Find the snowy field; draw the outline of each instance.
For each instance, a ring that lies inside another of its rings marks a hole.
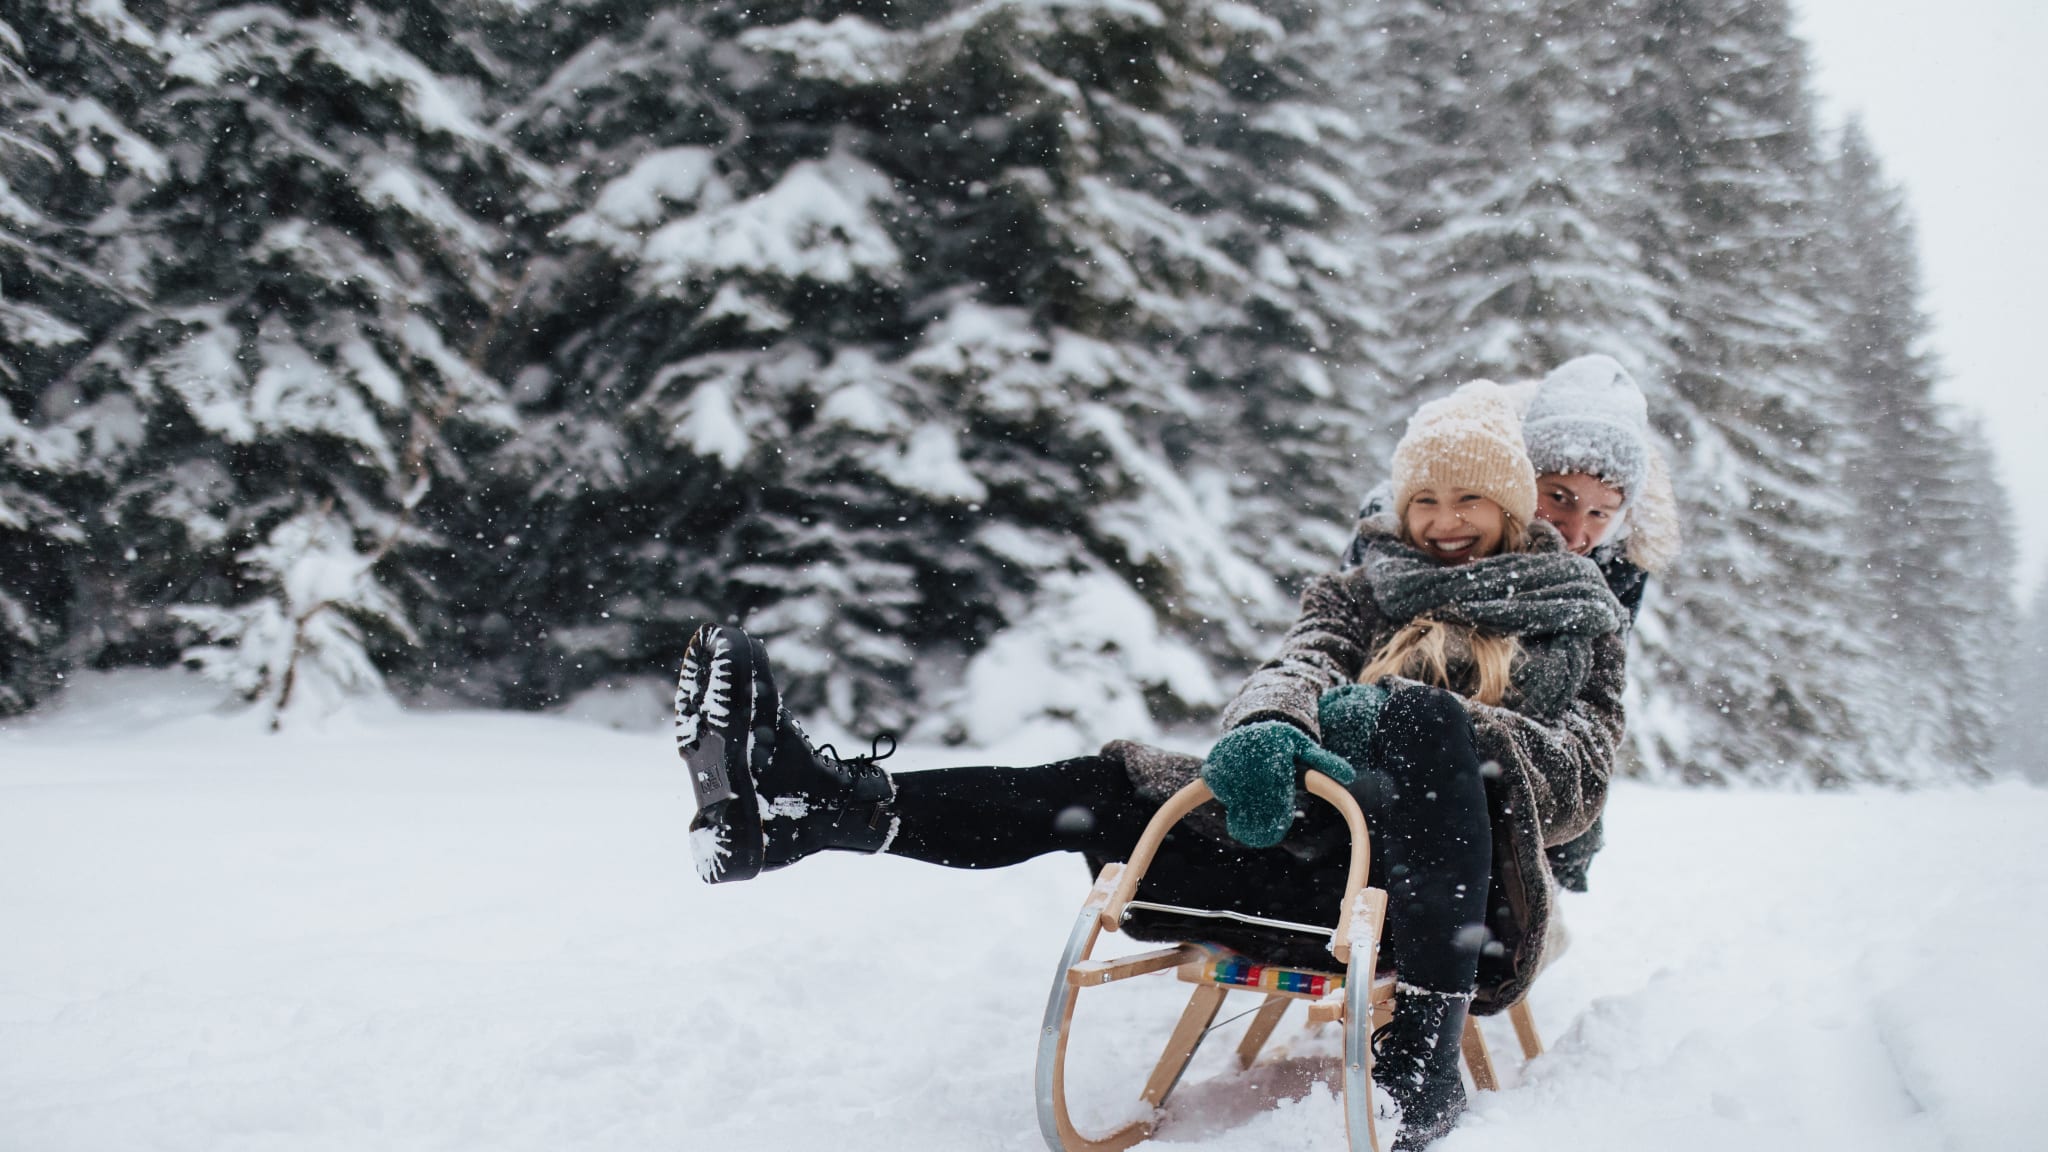
[[[692,803],[667,735],[555,718],[450,713],[375,716],[269,737],[247,718],[220,718],[165,677],[132,674],[85,683],[61,713],[0,727],[0,1148],[10,1152],[177,1150],[877,1150],[931,1152],[1040,1149],[1031,1091],[1035,1031],[1052,969],[1087,880],[1071,857],[990,873],[953,872],[890,859],[825,857],[741,886],[700,886],[681,834]],[[2048,792],[2012,786],[1900,796],[1682,792],[1625,785],[1615,794],[1591,894],[1566,901],[1574,945],[1534,994],[1551,1053],[1477,1105],[1441,1150],[2014,1150],[2044,1146],[2048,1003],[2031,991],[2048,932]],[[1339,1103],[1304,1074],[1322,1041],[1297,1034],[1258,1081],[1301,1093],[1271,1112],[1223,1065],[1231,1044],[1210,1042],[1180,1092],[1159,1142],[1188,1151],[1342,1149]],[[1085,997],[1075,1052],[1089,1106],[1106,1115],[1134,1093],[1176,1009],[1176,985],[1160,978]],[[895,762],[936,767],[952,754],[911,748]]]

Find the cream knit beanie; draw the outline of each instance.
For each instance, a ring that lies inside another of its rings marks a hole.
[[[1489,380],[1464,384],[1452,394],[1421,406],[1410,420],[1406,432],[1394,452],[1391,481],[1395,517],[1403,519],[1413,495],[1428,487],[1458,487],[1487,496],[1524,527],[1533,521],[1536,504],[1535,473],[1523,441],[1521,422],[1504,389]]]

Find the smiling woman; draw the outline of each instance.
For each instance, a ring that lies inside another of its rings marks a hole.
[[[1445,489],[1427,488],[1413,495],[1403,518],[1402,527],[1406,540],[1432,559],[1451,564],[1462,563],[1501,551],[1510,528],[1515,525],[1498,503],[1478,492],[1459,487]]]
[[[1398,540],[1437,565],[1461,566],[1499,553],[1523,551],[1537,500],[1532,466],[1522,440],[1522,430],[1506,391],[1490,382],[1479,380],[1419,409],[1394,457],[1394,516]],[[1449,688],[1458,678],[1455,667],[1468,664],[1473,678],[1472,699],[1487,705],[1501,704],[1510,686],[1510,672],[1519,649],[1513,635],[1448,624],[1420,615],[1395,632],[1375,653],[1359,678],[1364,682],[1397,675]]]
[[[1413,495],[1400,521],[1400,538],[1433,562],[1452,566],[1469,563],[1505,551],[1522,551],[1527,532],[1487,495],[1452,485],[1444,489],[1426,488]],[[1407,676],[1444,686],[1452,682],[1452,631],[1425,617],[1409,623],[1382,647],[1360,677],[1372,681],[1384,676]],[[1512,665],[1519,648],[1513,637],[1471,630],[1456,637],[1466,651],[1476,680],[1472,698],[1489,705],[1499,705],[1509,688]]]

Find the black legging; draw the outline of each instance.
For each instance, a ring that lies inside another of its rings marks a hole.
[[[1457,697],[1437,689],[1409,688],[1393,694],[1382,713],[1371,746],[1374,760],[1350,787],[1369,821],[1372,882],[1390,892],[1389,924],[1383,955],[1407,983],[1440,992],[1470,992],[1475,983],[1492,855],[1487,801],[1469,715]],[[1099,756],[1030,767],[971,767],[899,774],[895,810],[901,824],[888,852],[955,868],[999,868],[1054,851],[1081,851],[1094,861],[1126,859],[1158,805],[1138,795],[1121,765]],[[1180,827],[1168,835],[1143,883],[1144,897],[1161,902],[1232,910],[1299,922],[1332,923],[1346,875],[1345,831],[1333,808],[1311,802],[1290,833],[1290,848],[1255,849]],[[1330,960],[1321,940],[1237,926],[1230,921],[1134,915],[1130,933],[1141,938],[1208,940],[1275,963],[1328,967]]]

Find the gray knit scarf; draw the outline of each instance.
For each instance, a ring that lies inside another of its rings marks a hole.
[[[1420,617],[1516,637],[1523,653],[1511,675],[1524,712],[1543,719],[1557,716],[1580,691],[1591,668],[1594,639],[1618,630],[1624,613],[1593,561],[1570,553],[1555,530],[1540,522],[1532,527],[1527,551],[1500,554],[1459,565],[1442,565],[1399,541],[1382,521],[1367,521],[1360,525],[1366,546],[1362,567],[1377,604],[1389,619],[1404,623]]]

